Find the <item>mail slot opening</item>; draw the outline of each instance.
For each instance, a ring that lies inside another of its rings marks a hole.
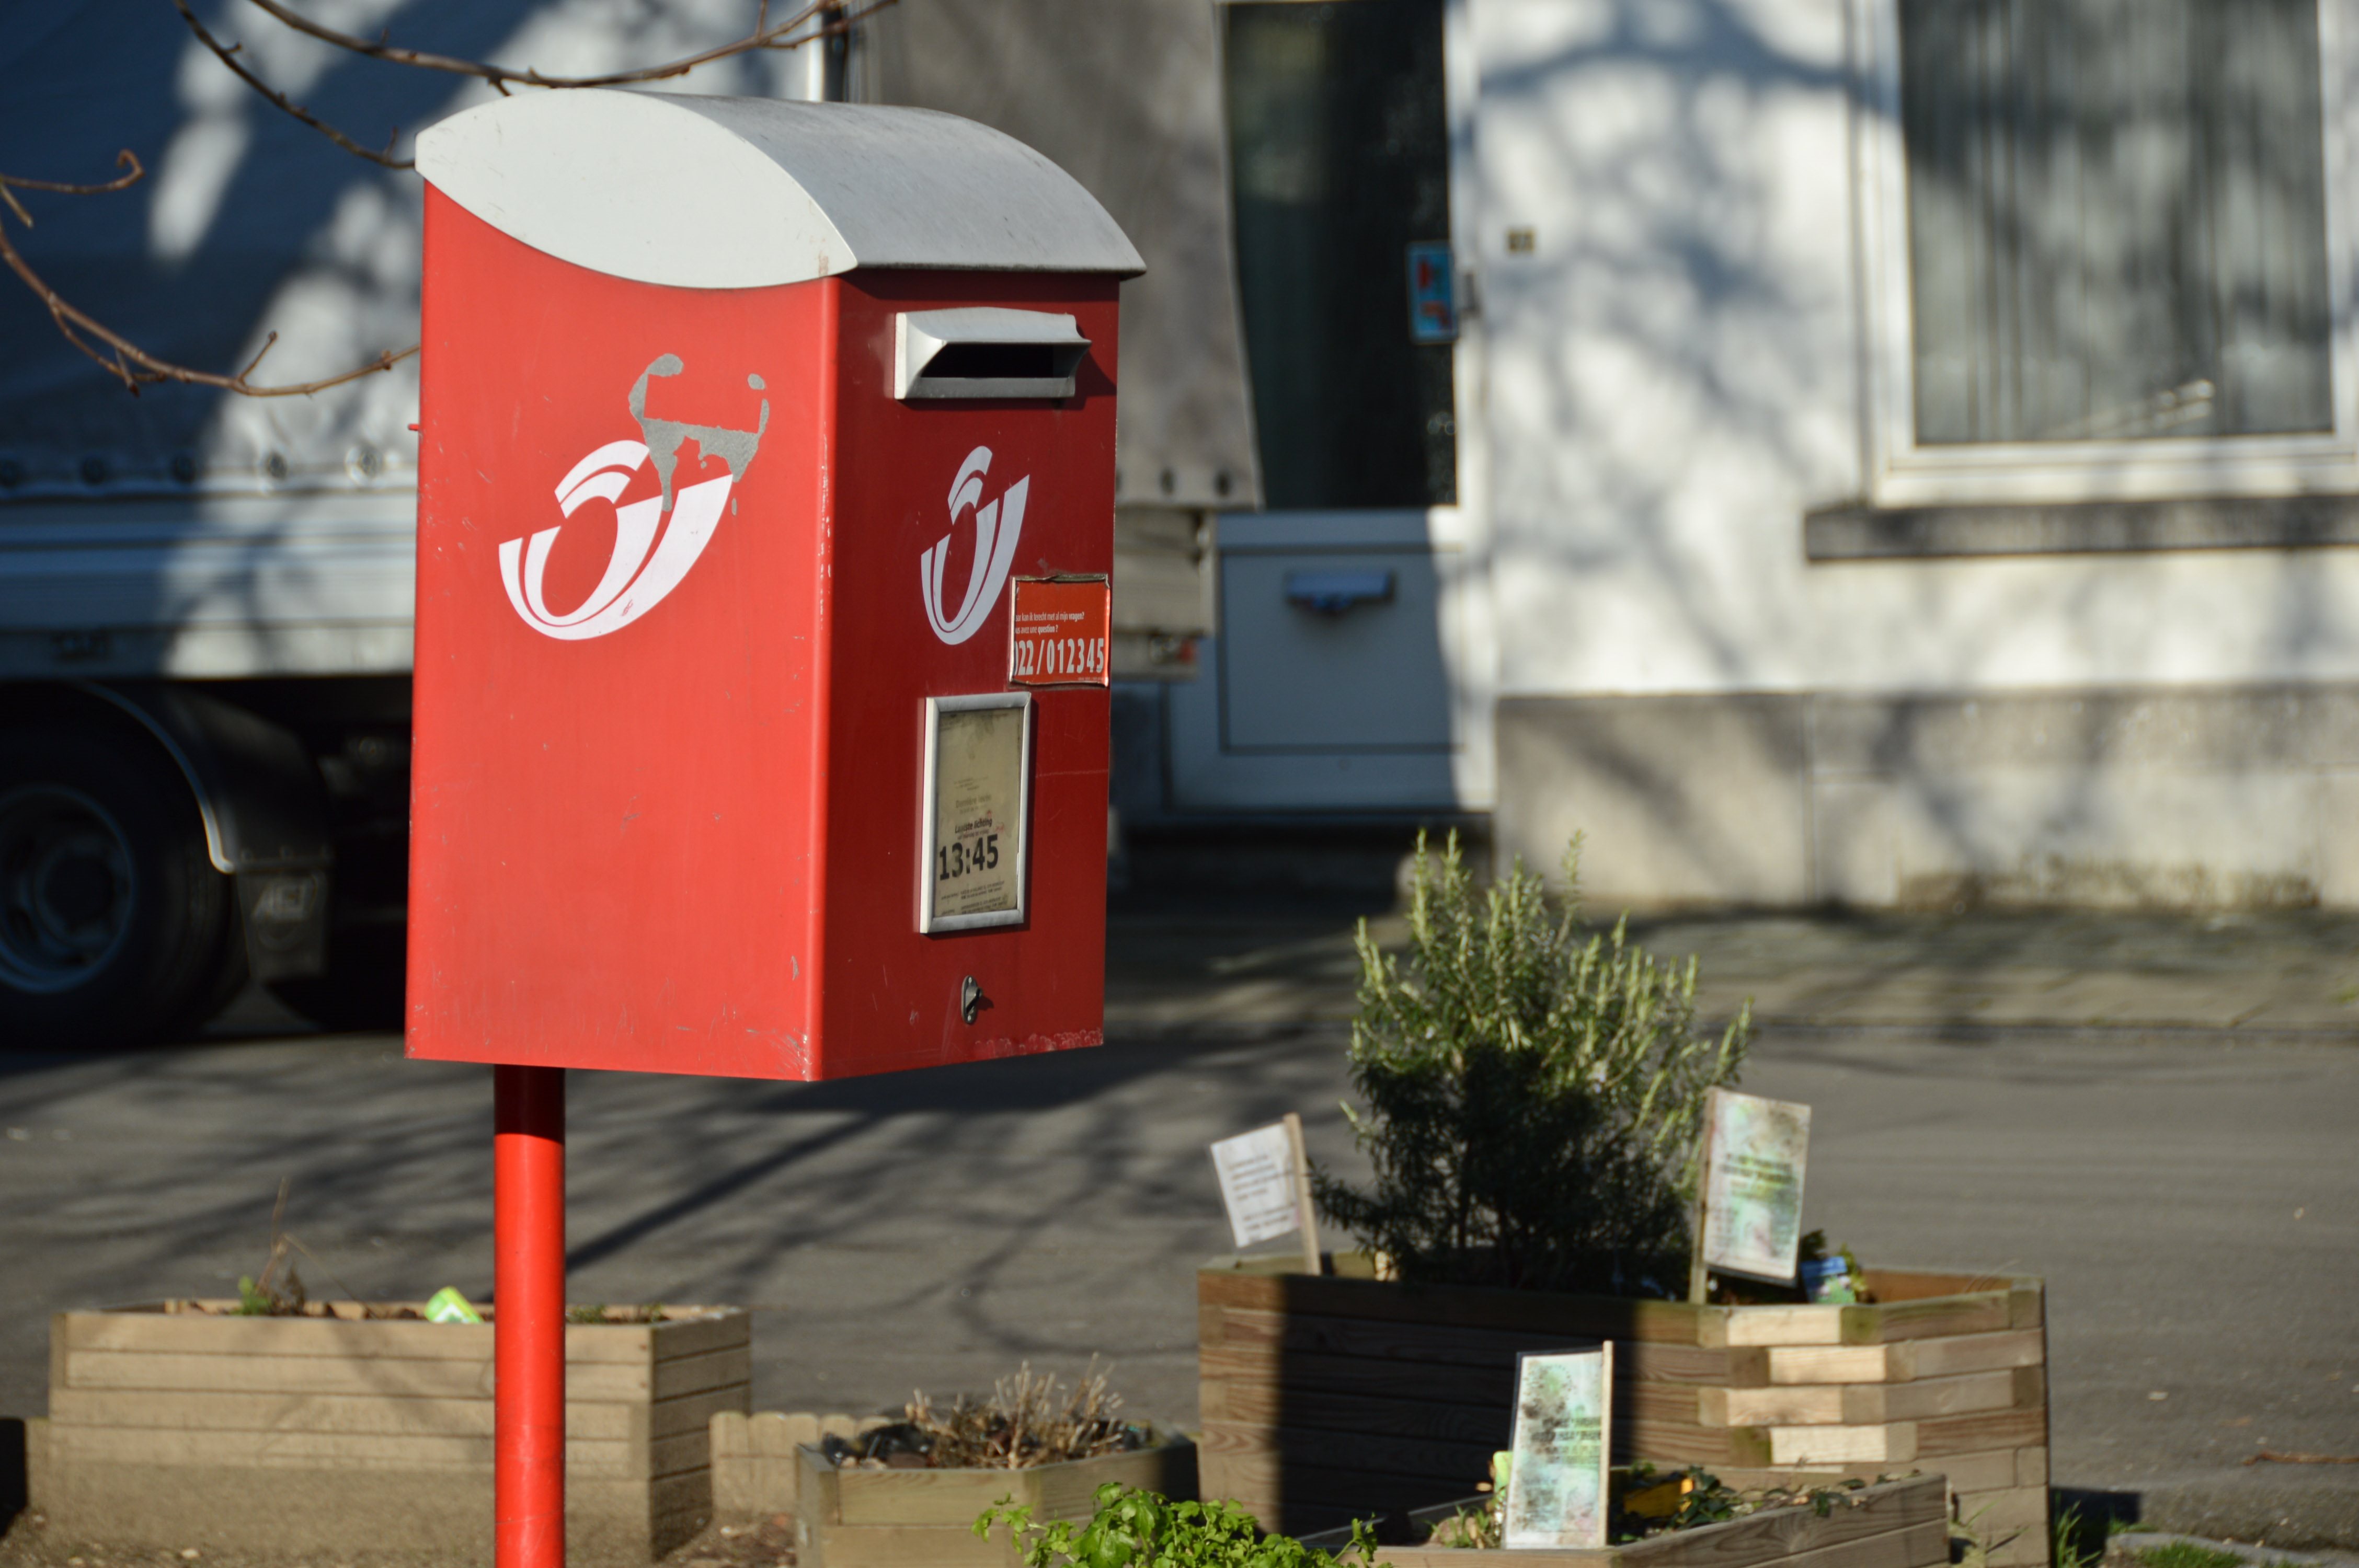
[[[919,373],[920,380],[952,379],[1005,379],[1055,380],[1070,376],[1080,353],[1043,344],[984,342],[957,342],[942,347]]]
[[[961,398],[1067,398],[1074,395],[1078,368],[1089,347],[1071,315],[1000,308],[970,308],[902,314],[896,319],[896,396],[905,401]]]

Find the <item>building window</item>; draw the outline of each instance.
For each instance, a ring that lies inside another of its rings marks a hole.
[[[2318,23],[2314,0],[1903,0],[1901,100],[1908,167],[1917,440],[1926,444],[2321,432],[2333,428]]]
[[[1410,330],[1406,260],[1410,245],[1451,236],[1440,0],[1276,0],[1223,6],[1223,75],[1241,305],[1266,503],[1272,509],[1420,508],[1456,501],[1456,455],[1451,348],[1416,341]]]
[[[1900,504],[2359,491],[2348,314],[2332,286],[2354,261],[2336,212],[2354,116],[2334,69],[2345,0],[1858,0],[1869,90],[1860,171],[1866,232],[1875,502]]]

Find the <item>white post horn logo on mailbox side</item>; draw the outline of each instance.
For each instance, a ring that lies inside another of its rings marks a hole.
[[[751,432],[653,418],[645,414],[647,379],[679,374],[684,367],[678,356],[665,353],[640,373],[627,402],[645,439],[610,442],[583,457],[555,488],[560,513],[568,518],[592,498],[614,503],[642,466],[654,460],[661,492],[615,508],[615,541],[606,568],[588,597],[569,612],[551,612],[545,602],[543,579],[561,524],[499,545],[502,580],[513,608],[528,627],[553,639],[582,640],[610,634],[650,610],[678,586],[711,541],[734,485],[750,464],[766,425],[768,405],[763,399],[757,428]],[[731,471],[673,492],[679,449],[691,436],[698,440],[700,460],[719,456]],[[748,375],[748,385],[758,392],[765,384],[759,375]]]
[[[988,471],[993,453],[980,445],[968,453],[954,480],[949,495],[950,521],[954,529],[962,512],[973,510],[975,539],[970,579],[955,613],[950,611],[944,597],[944,579],[951,538],[947,535],[924,552],[921,560],[921,589],[929,622],[942,643],[954,645],[968,640],[989,616],[1005,585],[1013,564],[1028,492],[1029,475],[1010,485],[999,498],[983,503],[983,475]]]

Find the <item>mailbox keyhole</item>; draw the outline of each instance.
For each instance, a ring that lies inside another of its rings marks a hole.
[[[979,1011],[993,1005],[972,975],[962,978],[960,991],[960,1009],[963,1022],[969,1025],[974,1024]]]

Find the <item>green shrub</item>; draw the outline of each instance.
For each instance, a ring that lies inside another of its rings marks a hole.
[[[1540,881],[1518,862],[1497,885],[1478,893],[1453,833],[1437,860],[1419,836],[1409,912],[1411,945],[1400,959],[1379,952],[1363,922],[1356,939],[1362,972],[1350,1051],[1351,1077],[1366,1110],[1344,1109],[1375,1171],[1373,1185],[1363,1191],[1320,1169],[1312,1173],[1319,1208],[1411,1280],[1671,1296],[1685,1283],[1699,1133],[1708,1089],[1734,1082],[1750,1037],[1749,1006],[1715,1041],[1694,1032],[1695,965],[1659,964],[1628,941],[1624,922],[1606,934],[1586,935],[1579,923],[1578,838],[1567,852],[1568,903],[1552,912]]]
[[[1082,1528],[1064,1520],[1036,1526],[1029,1506],[1011,1506],[1007,1498],[978,1518],[973,1528],[976,1538],[987,1540],[995,1525],[1006,1524],[1027,1568],[1329,1568],[1356,1554],[1362,1568],[1375,1568],[1373,1535],[1362,1522],[1353,1524],[1353,1546],[1333,1555],[1282,1535],[1261,1536],[1252,1517],[1233,1502],[1175,1502],[1158,1494],[1108,1482],[1094,1490],[1094,1516]]]

